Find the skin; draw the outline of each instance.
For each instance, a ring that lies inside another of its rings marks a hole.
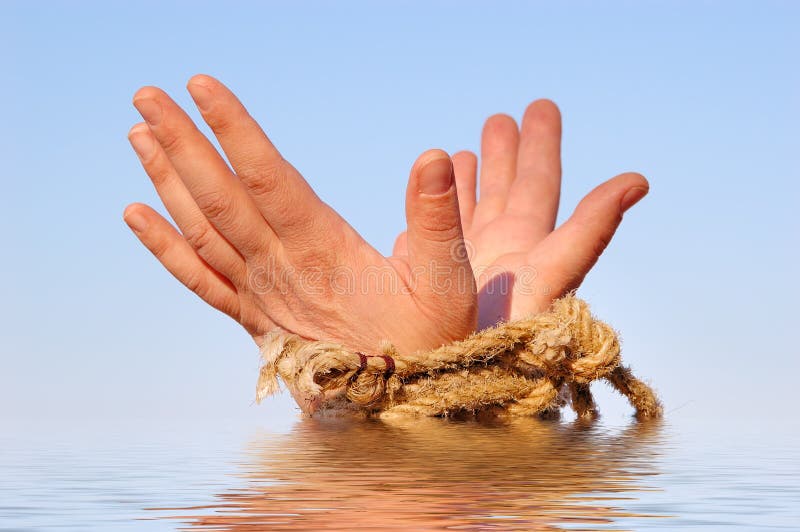
[[[555,299],[578,287],[613,237],[625,211],[647,194],[650,184],[638,173],[623,173],[601,184],[584,197],[567,221],[555,229],[561,185],[561,115],[556,105],[548,100],[536,100],[526,108],[520,129],[511,116],[500,114],[490,117],[483,128],[481,144],[480,177],[478,181],[478,158],[470,151],[457,152],[453,157],[463,230],[479,293],[479,328],[541,312]],[[403,232],[396,241],[393,254],[403,256],[407,249],[407,233]]]
[[[316,195],[305,180],[279,153],[234,95],[216,79],[199,74],[186,86],[221,145],[230,167],[177,104],[156,87],[144,87],[134,95],[134,104],[147,122],[133,126],[128,137],[178,229],[145,204],[128,205],[123,216],[139,239],[177,279],[215,308],[239,321],[254,339],[277,327],[309,338],[337,341],[353,349],[373,353],[382,339],[391,339],[401,352],[427,349],[462,338],[477,328],[539,312],[555,298],[578,286],[614,235],[624,212],[647,193],[648,183],[641,175],[627,172],[604,183],[585,196],[567,222],[555,229],[561,179],[560,158],[561,119],[556,105],[544,99],[530,104],[519,129],[511,117],[499,114],[487,120],[482,137],[479,185],[477,156],[463,151],[450,158],[440,150],[425,151],[412,167],[406,197],[407,230],[398,237],[392,257],[383,257]],[[383,291],[363,281],[363,271],[384,274]],[[356,282],[350,290],[332,289],[332,282],[343,272]]]
[[[407,252],[401,257],[385,257],[363,240],[349,224],[318,198],[306,181],[280,154],[238,100],[222,83],[208,76],[194,76],[187,87],[203,117],[213,131],[231,167],[181,108],[163,90],[148,86],[137,91],[132,102],[146,121],[131,128],[129,139],[178,229],[145,204],[132,204],[125,209],[123,217],[140,240],[176,278],[205,301],[239,322],[257,342],[263,334],[278,327],[307,338],[333,340],[355,350],[374,353],[382,339],[392,339],[401,350],[412,352],[460,339],[475,329],[477,313],[476,296],[469,262],[450,253],[463,242],[452,164],[447,153],[435,149],[422,154],[411,169],[406,201],[408,223]],[[444,290],[445,286],[467,279],[464,290]]]

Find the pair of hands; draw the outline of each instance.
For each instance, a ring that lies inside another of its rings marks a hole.
[[[452,156],[438,149],[422,153],[411,169],[406,196],[407,230],[397,237],[392,256],[384,258],[315,193],[299,173],[279,152],[231,91],[213,77],[197,75],[186,85],[197,107],[218,140],[227,162],[169,95],[154,87],[144,87],[134,95],[134,104],[146,122],[133,126],[128,137],[178,230],[148,205],[130,204],[124,212],[124,219],[141,241],[175,277],[206,302],[239,322],[258,343],[261,335],[277,327],[311,339],[334,340],[356,351],[375,352],[381,340],[390,339],[402,353],[428,349],[463,338],[476,329],[545,310],[552,300],[579,286],[614,234],[624,212],[647,193],[649,183],[639,174],[624,173],[600,185],[584,198],[567,221],[555,229],[560,190],[560,113],[552,101],[534,101],[525,112],[521,128],[507,115],[489,117],[482,134],[479,194],[477,156],[467,151]]]

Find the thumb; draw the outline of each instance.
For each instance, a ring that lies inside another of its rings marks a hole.
[[[642,175],[635,173],[624,173],[598,186],[582,199],[569,219],[547,237],[544,254],[549,257],[547,271],[558,272],[557,279],[551,279],[552,287],[559,294],[578,287],[610,242],[622,220],[623,213],[645,196],[649,190],[649,183]]]
[[[407,229],[406,243],[409,264],[411,268],[416,292],[420,302],[431,301],[435,308],[441,308],[440,300],[449,300],[448,306],[455,311],[463,313],[465,303],[474,307],[475,283],[464,243],[452,163],[447,153],[441,150],[429,150],[419,157],[412,168],[406,195],[406,207]]]

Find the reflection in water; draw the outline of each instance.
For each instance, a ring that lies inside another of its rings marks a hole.
[[[188,529],[239,530],[327,530],[372,529],[421,530],[558,530],[567,527],[615,529],[615,522],[633,515],[614,505],[646,488],[645,476],[657,474],[656,461],[662,430],[658,422],[637,422],[619,431],[611,431],[595,423],[566,423],[528,419],[504,423],[461,422],[438,419],[371,421],[303,419],[286,435],[269,435],[252,444],[242,465],[245,487],[217,495],[217,504],[191,508],[171,508],[174,518],[188,523]]]

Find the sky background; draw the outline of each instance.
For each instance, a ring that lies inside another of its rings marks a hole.
[[[116,420],[232,419],[254,424],[290,422],[297,415],[288,397],[252,405],[259,357],[255,345],[237,324],[204,304],[169,275],[132,235],[120,217],[125,205],[137,200],[161,206],[126,138],[129,127],[140,119],[130,100],[140,85],[159,85],[198,119],[184,84],[195,73],[213,74],[232,88],[286,156],[321,195],[379,250],[389,253],[395,235],[404,227],[403,202],[408,171],[416,156],[428,148],[477,150],[483,120],[500,111],[519,119],[527,103],[544,96],[557,101],[564,117],[562,221],[590,188],[623,171],[640,171],[651,181],[651,194],[628,212],[618,234],[580,290],[599,316],[623,333],[623,357],[661,392],[670,415],[709,420],[721,416],[753,420],[766,415],[796,421],[796,376],[800,371],[796,324],[798,244],[800,81],[800,2],[634,2],[606,3],[464,2],[326,3],[86,2],[0,2],[0,169],[1,284],[0,336],[0,420],[5,426],[34,427],[64,420],[77,427]],[[600,406],[610,418],[630,415],[623,401],[600,394]]]

